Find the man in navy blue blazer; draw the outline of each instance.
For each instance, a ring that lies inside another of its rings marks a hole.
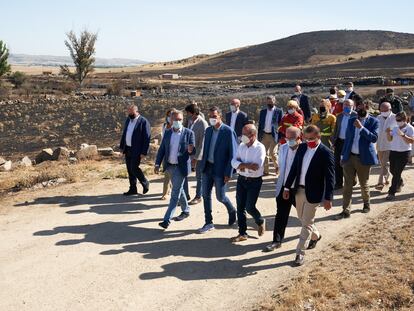
[[[333,152],[320,141],[320,129],[314,125],[309,125],[304,131],[304,137],[307,141],[299,146],[294,159],[287,179],[285,183],[283,195],[283,200],[289,200],[290,195],[295,195],[297,213],[302,225],[299,241],[296,248],[296,253],[295,264],[299,266],[304,263],[305,250],[315,248],[317,243],[321,239],[321,235],[315,225],[315,219],[316,209],[322,201],[325,210],[331,209],[335,182],[335,171],[334,156]]]
[[[271,158],[274,164],[277,175],[278,170],[277,157],[277,152],[276,148],[278,143],[278,129],[282,119],[283,115],[282,109],[276,106],[276,100],[275,96],[267,96],[266,100],[267,108],[261,110],[259,115],[258,134],[258,138],[261,143],[265,146],[266,153],[266,157],[264,167],[264,175],[269,175],[269,158]]]
[[[335,217],[337,220],[350,217],[352,194],[355,179],[357,174],[360,185],[363,202],[363,213],[368,213],[370,210],[370,192],[368,183],[369,179],[371,166],[378,164],[378,159],[374,145],[378,138],[379,122],[377,118],[369,115],[370,101],[364,101],[360,95],[356,94],[353,98],[355,103],[357,115],[349,119],[345,137],[344,145],[342,150],[341,161],[343,168],[344,179],[343,200],[343,211]]]
[[[137,178],[143,187],[143,194],[147,193],[149,190],[149,181],[147,180],[139,166],[142,159],[147,155],[149,147],[151,131],[150,128],[150,124],[147,119],[140,115],[138,111],[138,107],[135,105],[130,105],[128,108],[128,117],[125,123],[120,145],[120,149],[125,156],[126,165],[128,173],[130,186],[129,190],[123,194],[126,195],[132,195],[137,194]]]
[[[226,113],[225,123],[232,128],[234,132],[235,132],[239,143],[242,135],[242,130],[244,126],[248,123],[248,117],[246,113],[240,110],[240,107],[241,103],[239,99],[232,99],[230,103],[230,111]]]
[[[200,229],[200,233],[205,233],[214,229],[212,213],[212,201],[211,197],[213,185],[215,186],[217,200],[226,206],[229,216],[228,226],[234,225],[236,218],[236,211],[230,200],[226,195],[227,184],[231,178],[233,173],[233,169],[231,162],[237,151],[237,140],[235,132],[228,126],[223,124],[221,110],[215,106],[209,109],[209,122],[211,126],[207,128],[205,134],[203,156],[200,165],[200,169],[203,175],[202,180],[202,189],[205,217],[205,225]]]
[[[174,111],[171,116],[173,123],[172,130],[166,131],[157,154],[155,164],[155,173],[158,174],[161,163],[163,164],[163,169],[168,171],[171,177],[172,187],[170,201],[163,220],[159,225],[166,230],[170,224],[171,219],[174,214],[178,201],[180,201],[180,205],[182,210],[181,214],[174,219],[177,221],[181,221],[189,216],[189,207],[186,194],[183,187],[186,178],[191,170],[191,161],[190,156],[196,153],[194,147],[195,141],[194,132],[191,130],[183,127],[183,113],[180,111]]]
[[[309,98],[308,96],[302,93],[302,90],[300,85],[297,85],[295,86],[294,97],[296,97],[299,102],[300,108],[302,110],[304,117],[304,119],[305,123],[309,123],[312,115],[311,110],[311,108]]]

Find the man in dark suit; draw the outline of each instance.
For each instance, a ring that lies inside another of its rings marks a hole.
[[[226,195],[227,184],[231,178],[233,173],[233,169],[231,162],[236,153],[237,147],[237,139],[233,130],[228,126],[223,124],[221,110],[215,106],[209,109],[209,122],[211,126],[206,129],[204,144],[203,156],[200,165],[200,169],[202,173],[202,189],[205,217],[205,225],[198,231],[202,234],[214,229],[212,213],[212,201],[211,197],[213,185],[215,187],[217,200],[226,206],[229,216],[228,226],[234,225],[236,218],[236,211],[230,200]]]
[[[386,91],[386,95],[380,99],[379,105],[380,104],[382,104],[384,102],[388,102],[391,104],[392,112],[392,113],[396,114],[400,112],[404,111],[403,103],[402,99],[394,94],[394,90],[391,88],[387,88]]]
[[[357,94],[354,90],[354,85],[352,81],[345,83],[345,93],[346,91],[345,99],[349,99],[353,100],[353,97]]]
[[[325,210],[331,209],[332,205],[333,193],[335,181],[334,162],[334,156],[332,151],[321,142],[321,138],[320,129],[314,125],[310,125],[305,129],[304,134],[306,142],[299,146],[286,182],[284,188],[283,199],[288,200],[291,195],[295,194],[295,198],[297,213],[302,225],[299,241],[296,250],[295,265],[302,265],[304,262],[305,250],[315,248],[317,242],[321,239],[321,235],[314,224],[315,220],[316,209],[322,201]]]
[[[265,146],[266,153],[266,157],[264,167],[264,175],[269,175],[269,159],[271,158],[274,164],[277,175],[278,170],[277,157],[277,151],[276,149],[279,137],[278,136],[278,129],[280,125],[282,119],[283,113],[282,109],[276,106],[276,100],[275,96],[267,96],[266,100],[267,108],[261,110],[259,115],[258,136],[259,141]]]
[[[226,113],[225,123],[233,129],[238,139],[238,142],[240,142],[243,127],[248,123],[248,117],[246,113],[240,110],[240,106],[241,104],[239,99],[233,99],[230,103],[230,111]]]
[[[177,221],[181,221],[189,216],[189,207],[186,194],[183,187],[185,179],[191,171],[191,162],[190,155],[196,154],[195,153],[194,143],[195,144],[194,132],[191,130],[183,127],[183,113],[179,111],[174,111],[171,115],[173,122],[172,130],[166,131],[156,157],[155,168],[155,173],[158,174],[161,163],[163,163],[163,169],[168,170],[171,177],[172,189],[169,205],[164,217],[163,222],[159,223],[162,228],[167,229],[170,224],[171,219],[174,214],[179,199],[182,211],[182,212],[176,219]]]
[[[302,110],[304,117],[304,119],[305,123],[309,123],[312,115],[311,110],[311,108],[309,98],[308,96],[302,93],[302,90],[300,85],[296,85],[295,88],[294,96],[296,97],[299,103],[300,109]]]
[[[136,184],[138,179],[142,186],[144,195],[149,191],[149,181],[147,180],[139,166],[141,162],[147,154],[149,147],[151,131],[150,128],[150,124],[147,119],[140,115],[138,111],[138,107],[135,105],[130,105],[128,108],[128,118],[125,123],[120,145],[120,150],[124,153],[129,179],[130,187],[128,191],[123,194],[126,195],[132,195],[137,194],[137,188]]]
[[[341,163],[343,167],[344,177],[343,204],[343,211],[335,217],[337,219],[350,218],[352,192],[356,176],[357,174],[361,189],[361,193],[363,201],[363,213],[368,213],[370,210],[370,192],[368,182],[370,174],[370,169],[372,165],[378,164],[378,158],[375,149],[375,144],[378,138],[379,122],[377,118],[369,115],[370,101],[364,101],[360,95],[355,95],[354,98],[357,114],[358,115],[349,119],[342,154]]]
[[[354,110],[354,102],[350,99],[348,99],[343,102],[343,111],[337,117],[334,132],[332,138],[332,144],[334,147],[335,163],[335,167],[336,181],[335,190],[343,188],[343,169],[341,165],[341,159],[342,151],[346,135],[346,131],[348,126],[349,119],[358,115]]]

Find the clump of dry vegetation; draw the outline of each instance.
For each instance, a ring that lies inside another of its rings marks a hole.
[[[274,296],[261,306],[260,310],[264,311],[275,310],[304,310],[308,311],[317,310],[414,310],[414,216],[413,201],[409,201],[390,208],[358,232],[339,238],[339,242],[332,245],[332,253],[328,250],[319,261],[312,264],[296,279],[289,285],[285,286],[280,293]]]

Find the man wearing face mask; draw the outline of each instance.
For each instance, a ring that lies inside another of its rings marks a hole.
[[[374,187],[380,191],[384,188],[384,185],[389,185],[389,174],[390,176],[389,166],[390,143],[387,136],[387,128],[393,128],[396,126],[395,115],[391,110],[391,104],[387,102],[383,102],[380,106],[380,115],[377,117],[379,121],[378,140],[376,145],[378,157],[380,165],[380,171],[379,175],[378,184]]]
[[[167,229],[173,216],[179,200],[182,212],[176,219],[176,221],[181,221],[189,216],[189,208],[187,198],[183,188],[185,179],[191,170],[191,163],[190,156],[195,153],[194,143],[195,145],[194,133],[189,129],[183,127],[183,113],[179,111],[174,111],[171,115],[173,123],[172,130],[167,131],[164,136],[160,147],[157,153],[154,170],[156,174],[159,174],[161,162],[163,165],[163,169],[168,170],[171,177],[171,181],[172,187],[170,201],[166,212],[163,221],[159,223],[160,227]]]
[[[391,106],[392,113],[396,114],[404,110],[403,108],[403,104],[401,98],[400,98],[394,94],[394,90],[390,88],[387,88],[386,91],[386,95],[382,98],[380,100],[380,104],[382,104],[384,102],[388,102],[392,105]]]
[[[205,218],[205,223],[199,231],[201,233],[205,233],[214,229],[212,213],[212,201],[211,197],[213,185],[215,187],[217,200],[223,204],[227,209],[229,217],[227,225],[232,226],[236,221],[236,211],[230,200],[226,195],[227,185],[231,178],[233,173],[233,169],[231,162],[237,151],[237,138],[233,130],[228,126],[223,124],[221,110],[215,106],[210,108],[209,113],[209,122],[211,126],[206,129],[204,141],[204,147],[202,159],[200,165],[200,169],[202,173],[202,190]]]
[[[287,143],[280,146],[279,151],[279,160],[280,174],[276,186],[276,196],[277,210],[275,218],[273,233],[273,241],[264,250],[265,252],[269,252],[281,247],[284,238],[285,232],[288,222],[290,212],[292,205],[295,205],[295,198],[292,194],[286,201],[283,197],[283,190],[299,145],[301,142],[301,132],[299,128],[293,127],[289,127],[286,131],[286,137]]]
[[[309,122],[311,118],[311,108],[309,98],[307,95],[303,94],[302,90],[300,85],[296,85],[294,89],[294,95],[298,100],[301,111],[302,110],[304,118],[304,122],[309,123]]]
[[[259,115],[258,136],[260,142],[265,146],[266,152],[266,157],[264,169],[264,175],[269,175],[269,162],[271,158],[274,164],[277,175],[278,170],[277,165],[277,150],[276,150],[278,139],[278,129],[281,123],[283,112],[279,107],[276,107],[276,98],[273,96],[267,96],[266,100],[267,108],[261,110]]]
[[[128,191],[123,194],[128,196],[137,194],[137,178],[143,187],[143,193],[146,194],[149,190],[149,181],[147,180],[139,166],[142,160],[144,159],[148,152],[150,141],[151,130],[150,129],[150,124],[147,119],[140,115],[138,111],[138,107],[135,105],[130,105],[128,108],[128,117],[125,124],[120,144],[120,149],[125,156],[125,160],[129,179],[130,186]]]
[[[226,124],[232,128],[236,134],[238,138],[239,143],[240,141],[243,127],[247,124],[248,120],[247,114],[239,109],[241,104],[239,99],[232,99],[230,103],[230,112],[226,113]]]
[[[335,179],[336,181],[335,190],[342,189],[343,185],[343,169],[341,165],[341,156],[345,139],[346,131],[348,126],[349,118],[358,116],[354,109],[354,101],[348,99],[343,102],[343,112],[338,115],[336,120],[334,133],[332,137],[332,144],[334,148],[335,166]]]
[[[370,192],[368,182],[370,174],[370,169],[372,165],[378,164],[377,156],[374,145],[377,141],[378,137],[378,130],[379,124],[378,119],[368,114],[371,102],[363,100],[361,96],[355,94],[354,99],[357,111],[357,117],[351,117],[348,122],[344,145],[342,152],[342,158],[341,162],[343,167],[344,177],[343,202],[343,211],[335,217],[337,219],[350,218],[352,192],[356,176],[357,176],[361,187],[361,193],[363,201],[363,213],[368,213],[370,210]]]
[[[333,192],[335,182],[334,163],[334,156],[332,151],[320,142],[320,129],[314,125],[310,125],[304,129],[304,136],[307,141],[299,146],[287,179],[285,183],[283,195],[283,200],[289,200],[291,196],[295,195],[295,200],[298,217],[301,222],[302,227],[298,244],[296,250],[295,264],[298,266],[303,265],[304,261],[305,250],[315,248],[318,242],[322,237],[315,225],[315,219],[316,209],[323,201],[324,210],[330,210],[332,206]]]
[[[330,113],[331,108],[330,101],[326,99],[322,99],[320,103],[319,109],[319,113],[312,116],[311,120],[311,124],[316,125],[320,129],[321,133],[321,140],[323,144],[329,148],[331,148],[331,140],[335,126],[336,122],[336,117]]]
[[[353,82],[347,82],[345,85],[346,88],[345,91],[346,92],[345,99],[349,99],[353,100],[353,96],[357,94],[356,93],[354,90],[354,86]]]
[[[257,141],[257,130],[254,125],[248,124],[243,127],[242,134],[242,142],[238,147],[236,156],[231,162],[234,169],[237,169],[238,175],[236,192],[237,210],[239,233],[236,237],[231,238],[231,242],[241,242],[247,240],[247,234],[246,211],[253,217],[258,227],[258,235],[261,236],[265,233],[265,227],[264,220],[256,207],[256,203],[260,193],[262,183],[263,167],[266,154],[264,145]]]
[[[389,157],[390,161],[390,170],[392,175],[392,182],[386,199],[391,201],[395,199],[395,193],[400,192],[403,185],[403,181],[401,175],[409,159],[414,141],[414,129],[412,125],[408,123],[408,117],[405,112],[401,112],[396,115],[396,126],[392,128],[387,128],[387,136],[390,143],[390,153]]]

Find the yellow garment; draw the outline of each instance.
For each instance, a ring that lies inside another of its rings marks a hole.
[[[321,139],[322,143],[326,145],[327,147],[331,147],[331,138],[333,134],[335,127],[336,122],[336,118],[333,114],[328,113],[326,117],[322,119],[321,119],[319,114],[313,114],[312,118],[311,119],[311,124],[315,125],[319,127],[321,132]]]

